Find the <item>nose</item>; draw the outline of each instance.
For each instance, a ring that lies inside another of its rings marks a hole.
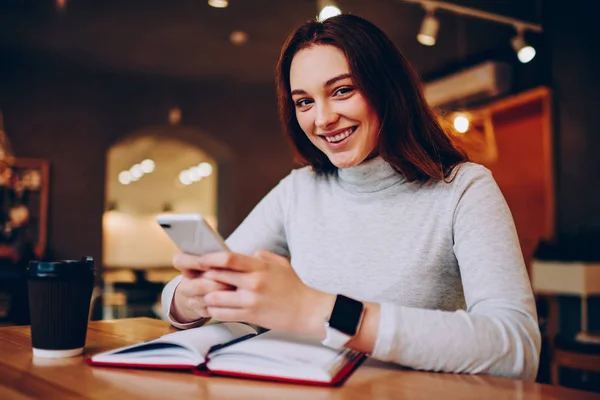
[[[322,102],[318,102],[316,105],[315,127],[321,130],[325,130],[339,119],[339,116],[330,103],[326,101]]]

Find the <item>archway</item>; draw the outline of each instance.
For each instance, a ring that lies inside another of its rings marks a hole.
[[[164,212],[185,213],[201,213],[219,232],[228,232],[230,221],[232,198],[226,194],[231,189],[230,174],[232,157],[230,152],[225,146],[193,128],[177,126],[158,126],[135,131],[113,145],[107,152],[106,195],[106,209],[103,216],[103,257],[105,269],[105,282],[109,283],[107,292],[114,292],[113,282],[131,282],[133,277],[132,271],[144,271],[136,277],[145,281],[146,275],[159,284],[167,281],[178,272],[171,268],[172,256],[177,250],[155,221],[156,215]],[[122,316],[137,316],[128,313]],[[115,318],[120,315],[108,315]]]

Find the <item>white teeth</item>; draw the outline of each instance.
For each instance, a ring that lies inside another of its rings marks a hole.
[[[353,132],[353,128],[349,128],[344,131],[334,136],[325,136],[325,138],[328,142],[333,143],[339,142],[344,139],[351,135]]]

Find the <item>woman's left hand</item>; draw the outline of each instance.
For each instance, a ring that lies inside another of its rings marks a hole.
[[[241,321],[257,325],[265,328],[320,337],[324,336],[324,323],[327,319],[335,301],[335,296],[310,288],[301,281],[286,258],[264,250],[259,250],[252,256],[233,253],[210,253],[199,258],[199,264],[208,270],[204,274],[205,278],[236,287],[235,291],[217,291],[207,294],[204,299],[209,315],[220,321]]]

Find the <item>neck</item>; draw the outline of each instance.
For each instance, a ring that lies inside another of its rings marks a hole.
[[[389,163],[379,156],[375,155],[356,166],[348,168],[341,168],[336,171],[339,178],[340,184],[343,188],[353,192],[366,193],[379,191],[385,189],[398,183],[404,181],[403,175],[397,172]]]

